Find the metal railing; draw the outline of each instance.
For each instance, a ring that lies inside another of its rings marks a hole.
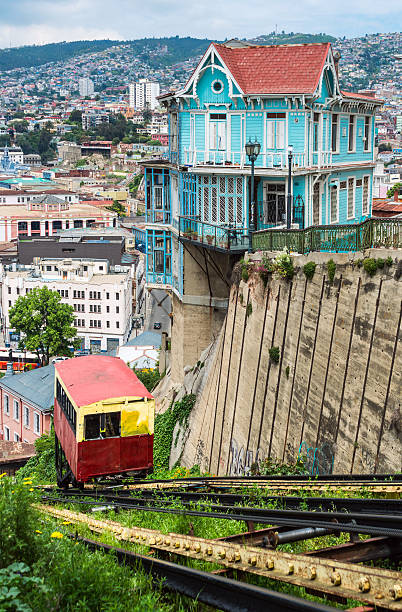
[[[217,250],[228,252],[245,251],[248,247],[248,229],[229,224],[225,225],[221,225],[203,222],[194,217],[179,216],[179,238],[196,243],[200,243],[204,246]]]
[[[189,166],[236,166],[242,169],[248,163],[244,152],[210,151],[189,149],[185,149],[183,163]],[[332,166],[332,151],[321,151],[320,153],[311,153],[311,161],[306,153],[294,153],[292,156],[292,168],[296,170],[299,168],[314,167],[322,168]],[[280,170],[284,170],[288,169],[289,161],[288,152],[278,151],[280,152],[269,152],[261,153],[257,159],[256,163],[256,167],[269,168]]]
[[[252,238],[253,250],[260,250],[277,251],[286,248],[291,251],[303,254],[315,251],[330,252],[349,252],[362,251],[369,248],[402,248],[402,220],[383,218],[372,218],[358,224],[326,226],[312,226],[302,230],[293,229],[289,230],[279,229],[268,229],[255,232]]]

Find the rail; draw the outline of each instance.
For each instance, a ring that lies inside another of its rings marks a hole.
[[[371,218],[359,224],[312,226],[303,230],[293,229],[289,230],[279,229],[266,229],[253,233],[252,241],[254,250],[280,251],[286,248],[290,251],[305,254],[312,252],[356,252],[371,248],[402,248],[402,220]]]
[[[179,237],[183,240],[199,243],[209,248],[225,252],[244,252],[248,247],[248,229],[234,225],[221,225],[204,222],[195,217],[185,216],[179,216]]]
[[[222,150],[199,150],[188,148],[184,150],[183,159],[184,165],[192,167],[212,166],[237,167],[242,170],[247,164],[245,152],[237,152]],[[292,167],[294,170],[311,167],[317,168],[330,167],[333,161],[331,151],[322,151],[311,154],[310,158],[305,152],[292,154]],[[256,168],[264,168],[285,171],[289,168],[289,156],[287,151],[272,151],[262,152],[257,159],[256,164]]]

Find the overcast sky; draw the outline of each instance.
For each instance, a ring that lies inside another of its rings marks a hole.
[[[178,35],[217,39],[236,37],[252,37],[271,32],[277,26],[278,30],[311,33],[323,32],[336,36],[357,36],[367,33],[399,31],[402,20],[402,0],[388,0],[384,2],[372,0],[332,0],[328,3],[321,0],[6,0],[0,0],[0,48],[23,45],[96,38],[129,39]]]

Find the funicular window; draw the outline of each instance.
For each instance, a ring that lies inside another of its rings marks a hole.
[[[74,407],[68,397],[58,379],[56,385],[56,398],[58,403],[71,427],[74,433],[76,433],[76,411]]]
[[[85,432],[85,440],[103,439],[120,436],[120,430],[121,412],[111,412],[113,413],[94,414],[86,415],[84,420]]]

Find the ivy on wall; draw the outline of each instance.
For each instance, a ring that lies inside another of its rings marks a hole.
[[[183,399],[170,405],[164,413],[156,415],[154,430],[154,468],[156,471],[165,469],[169,469],[169,461],[173,439],[173,433],[177,423],[186,430],[189,417],[197,397],[193,394],[183,396]]]

